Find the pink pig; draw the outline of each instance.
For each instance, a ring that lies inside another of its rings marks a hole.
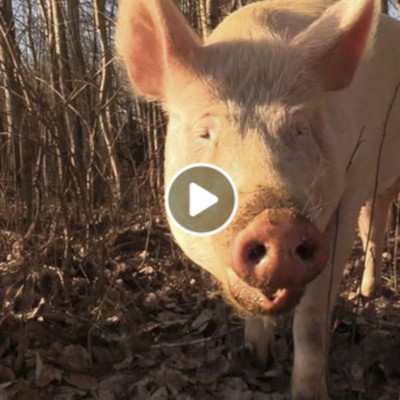
[[[175,239],[189,257],[216,277],[224,290],[227,299],[246,319],[246,338],[261,360],[267,357],[271,343],[272,317],[295,307],[294,328],[295,351],[291,397],[296,400],[328,399],[326,376],[330,321],[345,263],[352,246],[358,217],[363,206],[359,225],[368,256],[362,286],[364,295],[371,295],[378,284],[380,256],[389,204],[399,190],[400,162],[400,97],[396,94],[400,79],[400,24],[381,14],[379,0],[270,0],[257,2],[243,8],[226,18],[204,42],[198,37],[171,0],[120,0],[116,37],[117,49],[136,94],[161,102],[169,117],[165,159],[165,180],[167,185],[178,170],[192,163],[211,163],[225,170],[235,182],[239,193],[238,212],[231,225],[213,236],[194,238],[169,221]]]

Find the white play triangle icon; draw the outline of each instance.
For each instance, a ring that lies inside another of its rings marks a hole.
[[[190,183],[189,188],[189,213],[191,217],[195,217],[214,205],[218,203],[219,199],[217,196],[195,183]]]

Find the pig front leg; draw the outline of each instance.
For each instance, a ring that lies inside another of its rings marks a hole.
[[[260,317],[258,318],[249,318],[245,320],[245,342],[247,347],[260,368],[265,368],[269,365],[274,362],[275,358],[274,356],[275,328],[275,323],[271,317]]]
[[[365,253],[365,261],[361,287],[361,294],[365,297],[373,297],[379,291],[381,283],[381,267],[386,227],[390,206],[398,193],[400,188],[400,180],[398,180],[384,192],[376,197],[375,202],[371,199],[364,206],[361,211],[358,222],[359,226],[360,236],[362,240]]]
[[[302,300],[295,311],[293,330],[294,338],[294,364],[292,376],[292,400],[325,400],[329,399],[327,387],[328,349],[329,349],[331,316],[346,261],[351,250],[355,234],[355,228],[361,204],[351,207],[344,202],[344,206],[340,208],[333,220],[329,229],[331,236],[332,245],[330,261],[323,273],[308,286]]]

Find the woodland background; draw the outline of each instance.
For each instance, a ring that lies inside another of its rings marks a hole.
[[[163,215],[163,153],[166,119],[157,105],[145,103],[132,96],[114,58],[113,33],[117,0],[0,0],[0,399],[105,399],[283,399],[289,376],[291,340],[284,327],[277,338],[280,349],[277,365],[266,373],[257,371],[250,364],[243,373],[242,324],[219,299],[213,281],[182,256],[169,235]],[[365,305],[357,294],[359,272],[363,257],[360,247],[356,247],[347,272],[350,278],[342,296],[346,301],[338,313],[335,329],[340,334],[333,364],[336,389],[347,399],[366,398],[398,399],[400,371],[392,354],[400,354],[400,342],[395,340],[400,328],[397,287],[399,205],[394,205],[392,223],[385,254],[385,296]],[[241,0],[179,0],[179,6],[200,35],[206,35],[224,15],[251,1]],[[378,351],[365,357],[365,341]]]

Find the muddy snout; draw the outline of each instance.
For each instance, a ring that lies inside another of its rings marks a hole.
[[[327,235],[320,232],[312,223],[302,216],[289,209],[270,209],[261,213],[246,227],[239,233],[234,241],[233,248],[232,273],[230,273],[230,286],[231,294],[240,305],[251,312],[258,312],[271,313],[285,311],[295,306],[299,299],[306,285],[316,277],[323,269],[328,260],[329,244]]]

